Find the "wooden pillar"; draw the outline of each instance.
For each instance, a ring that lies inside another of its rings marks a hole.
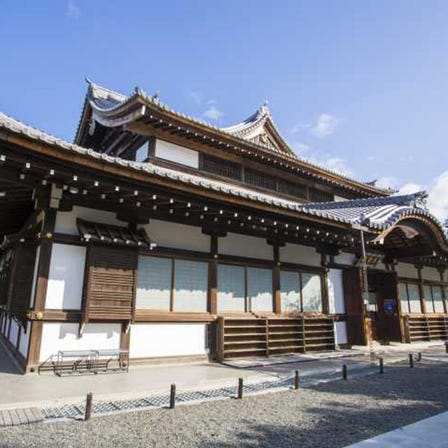
[[[273,308],[275,314],[281,314],[282,311],[281,306],[281,295],[280,272],[280,252],[278,244],[273,244],[273,259],[274,263],[273,274],[273,292],[274,304]]]
[[[446,269],[442,268],[437,269],[439,270],[440,279],[442,283],[442,295],[443,301],[444,313],[447,314],[448,312],[446,300],[447,300],[447,296],[445,286],[443,283],[444,281],[444,274],[445,270]]]
[[[211,314],[217,314],[218,311],[217,306],[217,300],[218,286],[217,282],[218,258],[218,238],[215,234],[211,236],[210,252],[212,258],[209,263],[209,274],[208,272],[209,280],[209,298],[208,309]]]
[[[424,296],[424,291],[422,273],[422,266],[415,266],[417,270],[418,274],[418,282],[420,297],[421,308],[421,312],[426,315],[426,304]]]
[[[45,304],[50,266],[52,247],[52,242],[54,231],[57,211],[54,209],[46,209],[45,216],[41,231],[40,239],[41,239],[37,272],[36,287],[33,310],[36,316],[45,309]],[[32,322],[28,352],[27,369],[38,364],[40,352],[42,331],[43,327],[42,322],[36,320]]]

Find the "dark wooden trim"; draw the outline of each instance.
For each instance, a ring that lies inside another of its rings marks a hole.
[[[37,273],[36,289],[33,309],[36,311],[40,311],[45,309],[45,305],[47,288],[51,257],[53,240],[53,236],[56,218],[56,210],[52,209],[47,209],[45,212],[45,216],[41,234],[41,240],[39,256],[39,263]]]
[[[40,321],[34,321],[31,323],[30,336],[28,350],[28,358],[26,366],[27,371],[32,369],[39,364],[40,351],[43,327],[43,323]]]
[[[55,233],[53,239],[54,243],[70,245],[83,246],[87,246],[87,242],[81,241],[80,235],[74,235],[59,233]]]
[[[273,245],[273,260],[274,266],[272,272],[273,297],[274,302],[273,305],[273,309],[276,314],[281,314],[282,310],[281,305],[281,292],[280,269],[280,252],[279,245]]]
[[[210,243],[210,250],[212,258],[209,262],[208,277],[208,309],[211,314],[217,314],[218,306],[218,236],[211,236]]]
[[[196,313],[168,312],[148,310],[136,309],[135,323],[152,322],[197,322],[212,322],[216,320],[216,316],[212,315],[208,313]]]

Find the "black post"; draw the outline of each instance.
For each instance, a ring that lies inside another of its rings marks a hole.
[[[421,362],[422,358],[422,354],[420,351],[418,354],[417,361]]]
[[[448,352],[448,342],[445,342],[445,350],[447,354]]]
[[[379,369],[380,374],[383,374],[384,372],[384,361],[382,357],[380,357],[379,360],[379,367],[380,371]]]
[[[169,404],[170,409],[174,409],[175,408],[176,390],[176,385],[174,384],[172,384],[170,390],[170,406]]]
[[[300,380],[299,371],[297,370],[295,371],[294,382],[294,389],[299,389],[300,384]]]
[[[414,367],[414,361],[412,353],[410,353],[409,356],[409,367],[412,368]]]
[[[344,364],[342,367],[342,376],[343,380],[347,380],[347,365]]]
[[[238,383],[238,399],[242,399],[243,397],[243,378],[239,378]]]
[[[90,420],[92,412],[92,405],[93,397],[92,393],[88,393],[86,398],[85,417],[85,421],[86,421]]]

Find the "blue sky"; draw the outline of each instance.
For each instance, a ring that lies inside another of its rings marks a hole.
[[[79,119],[86,87],[84,77],[127,94],[137,85],[150,93],[158,91],[162,101],[178,110],[220,125],[229,125],[246,117],[267,100],[279,128],[286,139],[301,155],[367,181],[377,178],[385,185],[408,188],[411,182],[433,191],[443,185],[435,202],[440,203],[448,189],[448,53],[448,2],[432,0],[318,1],[162,1],[98,1],[94,0],[22,1],[3,0],[0,18],[0,110],[64,138],[72,139]]]

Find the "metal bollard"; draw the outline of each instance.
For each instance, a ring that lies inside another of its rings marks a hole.
[[[384,373],[384,361],[382,357],[380,357],[379,360],[379,373],[382,374]]]
[[[244,385],[243,382],[243,378],[239,378],[238,381],[238,399],[242,399],[243,397],[243,389]]]
[[[445,350],[447,354],[448,352],[448,342],[445,342]]]
[[[344,364],[342,367],[342,376],[343,380],[347,380],[348,375],[347,374],[347,365]]]
[[[169,407],[170,409],[174,409],[175,408],[176,392],[176,385],[174,384],[172,384],[170,390],[170,403]]]
[[[294,389],[299,389],[300,384],[300,380],[299,371],[297,370],[295,371],[294,382]]]
[[[86,397],[85,417],[84,420],[86,421],[90,420],[92,412],[93,396],[93,394],[92,393],[88,393]]]
[[[410,354],[409,355],[409,367],[412,368],[414,367],[414,361],[412,353]]]
[[[417,357],[417,361],[420,362],[422,361],[422,354],[423,353],[419,352]]]

